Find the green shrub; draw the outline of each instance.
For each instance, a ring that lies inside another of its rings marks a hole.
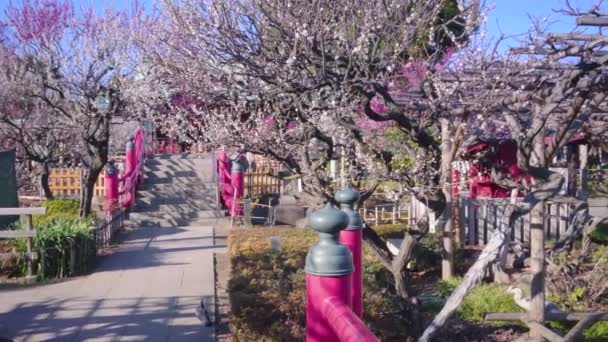
[[[608,245],[606,245],[596,246],[592,253],[592,262],[597,265],[598,269],[604,272],[608,272]]]
[[[84,219],[77,217],[63,217],[56,214],[52,219],[36,227],[37,234],[33,240],[33,248],[41,253],[37,273],[42,279],[67,277],[87,272],[93,264],[96,251],[94,232],[95,226],[95,220],[91,218]],[[27,251],[27,240],[23,238],[15,239],[15,244],[18,251],[23,252]],[[25,275],[26,261],[20,260],[18,264],[21,276]]]
[[[57,219],[64,218],[79,218],[79,200],[63,199],[54,199],[52,200],[47,200],[41,203],[41,206],[47,208],[47,213],[44,215],[33,215],[33,224],[36,229],[40,226],[44,226],[52,222]]]
[[[594,242],[606,244],[608,243],[608,224],[604,223],[604,224],[599,225],[597,229],[593,232],[591,233],[591,237]]]
[[[379,225],[373,226],[374,232],[375,230],[377,234],[386,239],[391,238],[403,238],[404,234],[408,227],[404,224],[383,224]]]
[[[93,219],[69,218],[55,217],[52,221],[38,228],[38,233],[33,241],[36,249],[41,251],[42,255],[40,270],[42,278],[60,278],[86,272],[91,264],[96,252],[95,247],[94,233],[95,223]]]
[[[513,322],[489,322],[484,320],[484,314],[492,312],[523,312],[522,308],[517,305],[513,299],[512,294],[506,293],[507,287],[503,285],[491,284],[482,283],[478,285],[467,295],[457,311],[459,317],[463,320],[476,323],[497,326],[513,325]],[[449,280],[443,280],[438,283],[438,293],[444,297],[448,297],[461,282],[463,278],[453,278]]]
[[[596,323],[592,326],[587,329],[583,334],[584,340],[586,342],[595,342],[608,341],[608,321],[602,321]]]
[[[581,338],[576,341],[587,342],[599,342],[608,341],[608,321],[600,321],[589,327],[583,332],[582,338]],[[546,323],[550,328],[555,330],[564,335],[568,333],[576,324],[578,322],[572,321],[550,321]],[[561,305],[563,310],[567,304],[560,302],[561,298],[553,295],[549,295],[547,299],[552,302]]]

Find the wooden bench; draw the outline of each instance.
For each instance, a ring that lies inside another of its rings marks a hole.
[[[28,264],[27,276],[32,276],[33,270],[33,262],[38,259],[38,253],[33,251],[33,238],[37,235],[32,224],[32,215],[41,215],[46,213],[46,208],[42,207],[32,207],[30,208],[0,208],[0,216],[20,216],[20,219],[25,229],[23,230],[0,230],[0,239],[27,238],[27,252],[23,253],[0,253],[0,261],[11,259],[16,257],[26,259]]]

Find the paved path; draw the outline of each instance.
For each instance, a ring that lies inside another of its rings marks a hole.
[[[178,227],[174,228],[142,228],[132,231],[111,254],[100,259],[98,267],[93,274],[58,283],[13,290],[0,290],[0,336],[6,336],[20,341],[213,341],[213,327],[205,328],[194,312],[202,298],[212,316],[214,307],[214,276],[213,253],[223,251],[223,246],[213,247],[213,227]]]

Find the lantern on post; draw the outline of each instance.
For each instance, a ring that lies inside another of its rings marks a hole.
[[[136,159],[134,139],[131,135],[131,137],[129,137],[128,141],[125,146],[125,175],[130,176],[133,171],[134,173],[134,171],[136,167]]]
[[[111,215],[112,210],[116,208],[118,204],[119,188],[119,179],[118,170],[114,164],[114,160],[110,160],[106,166],[105,179],[105,208],[107,216]]]
[[[353,260],[354,270],[352,278],[352,301],[353,311],[357,316],[362,317],[362,312],[363,308],[362,303],[363,290],[362,263],[362,236],[363,222],[359,213],[354,209],[355,205],[359,200],[360,196],[359,192],[347,187],[335,194],[335,199],[340,204],[341,210],[348,216],[348,223],[346,228],[340,232],[339,241],[343,244],[348,247],[352,254]]]
[[[238,203],[239,200],[242,199],[244,192],[244,169],[241,164],[239,159],[232,159],[231,176],[231,185],[233,192],[233,199],[232,208],[230,208],[232,217],[240,216],[242,215],[242,211],[241,207]]]

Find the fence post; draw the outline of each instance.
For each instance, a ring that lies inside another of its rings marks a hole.
[[[243,197],[244,191],[244,169],[239,160],[235,158],[232,162],[231,175],[231,185],[234,192],[234,202],[231,209],[231,216],[234,217],[242,215],[241,207],[236,203]]]
[[[307,293],[306,298],[307,342],[328,342],[339,341],[337,337],[323,313],[323,306],[325,301],[333,297],[337,298],[351,308],[351,275],[353,271],[353,261],[351,253],[348,248],[338,242],[338,235],[341,230],[347,227],[349,218],[346,213],[338,211],[328,203],[325,207],[312,213],[309,219],[309,223],[312,228],[319,232],[320,241],[310,248],[306,258],[305,268]]]
[[[119,179],[118,174],[118,170],[115,166],[113,160],[111,160],[106,167],[105,178],[105,208],[107,216],[111,216],[112,210],[117,207],[118,201],[118,197],[119,191],[118,187]]]
[[[26,246],[28,255],[27,264],[27,276],[30,277],[33,275],[33,263],[32,259],[33,245],[33,238],[30,236],[26,238]],[[32,216],[28,214],[26,215],[21,215],[20,220],[23,225],[27,231],[33,231]]]
[[[348,187],[335,194],[335,199],[340,205],[341,209],[348,217],[348,224],[346,228],[340,232],[340,243],[348,247],[352,254],[354,269],[352,277],[352,302],[353,312],[361,319],[363,307],[362,303],[363,297],[363,289],[362,276],[363,272],[362,257],[362,235],[363,223],[358,211],[354,210],[355,204],[360,200],[360,193]]]

